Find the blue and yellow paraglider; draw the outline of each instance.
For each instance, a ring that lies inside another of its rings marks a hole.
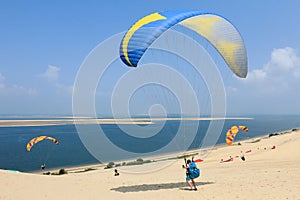
[[[238,77],[245,78],[247,75],[247,55],[243,40],[237,29],[228,21],[222,17],[211,13],[207,13],[199,11],[167,11],[163,12],[157,12],[140,19],[128,30],[123,39],[120,46],[120,57],[125,64],[132,67],[136,67],[141,58],[150,46],[159,36],[172,27],[178,24],[195,32],[209,41],[220,54],[229,67]]]

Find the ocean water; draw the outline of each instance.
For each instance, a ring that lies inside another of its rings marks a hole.
[[[46,163],[47,169],[54,168],[59,168],[99,163],[86,149],[81,140],[74,125],[57,125],[53,126],[2,127],[0,127],[0,169],[16,170],[26,172],[39,170],[41,164]],[[101,125],[101,127],[111,142],[121,148],[138,154],[156,150],[161,148],[168,144],[176,135],[176,131],[180,125],[180,121],[167,121],[159,132],[155,135],[147,139],[146,145],[144,138],[136,138],[124,133],[117,125]],[[218,139],[217,144],[225,143],[225,135],[227,130],[233,125],[246,125],[249,129],[248,134],[242,133],[238,134],[235,141],[251,138],[276,132],[279,132],[300,127],[300,116],[249,116],[253,119],[235,119],[225,120],[223,131]],[[200,121],[196,137],[194,137],[189,149],[199,148],[210,121]],[[53,137],[59,141],[59,145],[56,145],[50,141],[41,142],[34,146],[30,152],[26,152],[26,144],[33,138],[41,135],[45,135]],[[196,121],[187,121],[185,130],[186,132],[186,137],[189,137],[189,127],[193,126]],[[126,125],[130,129],[134,130],[134,126],[130,125]],[[158,121],[153,127],[160,125]],[[110,153],[108,148],[104,153]],[[17,118],[22,120],[22,117]]]

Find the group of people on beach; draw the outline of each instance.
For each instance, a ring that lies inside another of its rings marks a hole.
[[[226,162],[230,162],[234,160],[233,159],[231,155],[229,158],[225,160],[223,159],[221,159],[220,163]],[[244,154],[242,150],[241,152],[241,155],[240,156],[236,156],[236,158],[239,158],[240,157],[242,161],[245,161],[246,159]]]

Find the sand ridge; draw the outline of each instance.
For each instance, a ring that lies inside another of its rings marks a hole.
[[[14,119],[4,119],[0,120],[0,127],[5,127],[40,126],[51,126],[55,125],[78,124],[132,124],[143,125],[152,124],[158,121],[173,121],[182,120],[190,121],[213,120],[246,120],[250,120],[253,118],[239,117],[230,117],[222,118],[224,117],[216,118],[191,117],[173,118],[163,118],[159,117],[155,118],[103,118],[100,119],[96,118],[92,118],[84,117],[86,118],[77,117],[73,118],[69,117],[62,117],[65,119],[20,119],[22,120]]]

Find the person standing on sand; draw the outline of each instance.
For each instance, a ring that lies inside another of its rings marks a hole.
[[[191,160],[187,160],[186,165],[187,166],[182,165],[182,167],[186,169],[186,182],[188,186],[189,186],[191,190],[195,190],[196,191],[197,189],[196,184],[194,180],[195,178],[199,177],[200,173],[200,171],[197,167],[195,163],[192,158],[192,162]],[[191,180],[191,184],[190,182]]]
[[[242,161],[245,161],[245,157],[243,151],[241,151],[241,156],[240,156]]]
[[[46,167],[46,165],[44,164],[41,165],[41,170],[44,170]]]
[[[115,169],[114,172],[115,172],[114,176],[119,176],[119,173],[117,169]]]

